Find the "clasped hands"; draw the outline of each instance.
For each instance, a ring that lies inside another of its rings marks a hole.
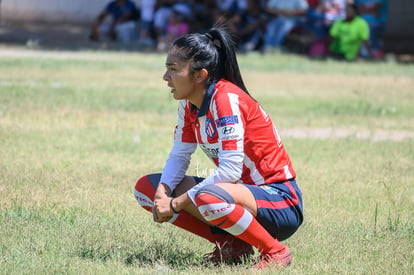
[[[160,223],[166,222],[171,219],[174,213],[170,206],[171,200],[174,198],[166,196],[165,197],[159,198],[155,198],[154,200],[154,204],[152,209],[153,217],[154,221]]]

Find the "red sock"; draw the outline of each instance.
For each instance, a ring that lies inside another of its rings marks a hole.
[[[261,252],[265,253],[278,251],[284,248],[285,246],[267,232],[263,227],[253,216],[250,212],[240,205],[234,203],[230,204],[215,196],[208,193],[202,193],[197,195],[195,200],[198,208],[203,217],[210,223],[224,230],[250,244],[256,247]]]
[[[182,211],[178,214],[175,214],[169,222],[174,225],[208,240],[213,243],[220,242],[218,243],[223,243],[228,240],[235,238],[231,235],[212,233],[211,226],[195,218],[191,215],[184,211]],[[136,199],[141,206],[148,211],[152,213],[153,199],[156,191],[153,185],[149,176],[145,176],[138,180],[135,186],[134,193]]]

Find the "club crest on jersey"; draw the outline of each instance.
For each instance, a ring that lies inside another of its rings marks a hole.
[[[216,133],[216,128],[213,122],[210,118],[207,117],[206,119],[205,130],[207,135],[211,138],[213,138]]]
[[[223,127],[227,125],[231,125],[238,124],[238,117],[235,115],[231,115],[233,116],[225,116],[220,118],[216,120],[216,123],[218,127]]]

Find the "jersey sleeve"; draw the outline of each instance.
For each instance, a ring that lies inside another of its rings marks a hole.
[[[243,169],[244,150],[243,146],[244,140],[244,121],[239,104],[239,96],[231,93],[226,93],[221,95],[217,98],[213,99],[211,111],[213,115],[218,134],[219,149],[218,158],[218,166],[208,177],[188,191],[188,195],[193,201],[197,192],[204,186],[216,183],[236,183],[241,177]]]
[[[174,143],[161,175],[160,181],[168,186],[173,191],[184,177],[189,165],[191,158],[191,156],[197,148],[196,138],[192,129],[189,117],[189,112],[186,111],[186,101],[180,101],[178,112],[178,123],[174,135]]]

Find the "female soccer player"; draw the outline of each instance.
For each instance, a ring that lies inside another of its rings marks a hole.
[[[303,213],[301,192],[295,181],[295,172],[276,129],[269,116],[249,94],[242,79],[236,58],[234,44],[229,33],[222,27],[216,27],[204,34],[187,34],[174,41],[166,59],[166,71],[163,78],[168,84],[175,99],[179,100],[178,121],[174,136],[174,144],[161,174],[146,175],[137,181],[134,192],[137,201],[144,208],[152,212],[154,221],[160,223],[167,222],[204,238],[216,245],[214,251],[205,256],[205,260],[218,264],[222,262],[240,262],[254,252],[252,246],[256,247],[261,254],[260,261],[254,266],[260,269],[270,265],[287,266],[291,260],[289,249],[281,242],[291,236],[302,223]],[[185,175],[192,155],[198,145],[217,166],[214,172],[206,178],[202,178]]]

